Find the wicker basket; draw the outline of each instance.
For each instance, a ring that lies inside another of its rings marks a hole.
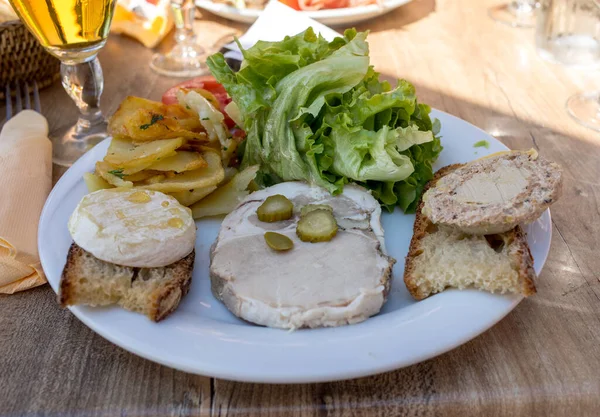
[[[4,87],[8,84],[13,85],[18,82],[37,82],[40,89],[50,85],[60,77],[60,61],[47,53],[20,20],[0,23],[0,99],[4,99],[5,91]]]

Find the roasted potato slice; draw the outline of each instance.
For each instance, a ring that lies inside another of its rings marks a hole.
[[[227,214],[234,210],[242,199],[249,195],[248,186],[255,177],[260,166],[256,165],[248,167],[234,176],[229,182],[198,202],[191,206],[192,214],[195,219],[208,216],[222,215]]]
[[[152,185],[157,184],[163,181],[167,178],[164,173],[159,173],[141,182],[136,184],[136,186],[143,187],[147,186],[148,185]]]
[[[197,202],[217,189],[217,186],[211,186],[207,187],[178,192],[169,193],[174,197],[184,206],[189,206]]]
[[[122,187],[129,188],[133,187],[133,183],[124,179],[123,169],[118,168],[104,161],[98,161],[95,166],[96,174],[103,178],[107,182],[112,185],[116,187]]]
[[[169,193],[177,192],[218,185],[224,179],[224,171],[219,154],[211,151],[207,151],[202,155],[208,165],[207,167],[181,173],[172,178],[165,178],[163,181],[143,186],[143,188]]]
[[[159,171],[173,171],[177,173],[187,171],[203,168],[208,166],[208,164],[199,152],[179,151],[175,155],[165,158],[163,158],[159,161],[151,165],[148,169]]]
[[[154,170],[150,170],[146,169],[141,171],[140,171],[133,174],[129,175],[126,174],[123,179],[128,181],[137,182],[144,181],[148,179],[157,175],[162,174],[160,171]]]
[[[219,152],[221,151],[221,147],[220,143],[216,142],[210,143],[204,143],[199,141],[191,140],[186,140],[184,144],[177,151],[185,151],[198,152],[202,153],[206,150]]]
[[[83,176],[84,181],[90,193],[96,191],[103,189],[113,188],[114,187],[101,177],[93,173],[85,172]]]
[[[200,140],[208,141],[206,134],[197,115],[177,104],[167,105],[138,97],[128,96],[109,120],[108,131],[114,136],[119,135],[127,137],[137,142],[142,142],[181,137]]]
[[[161,159],[176,155],[176,149],[180,147],[184,142],[184,138],[177,138],[147,142],[136,144],[129,140],[119,137],[114,137],[111,142],[104,160],[113,166],[124,169],[124,174],[129,175],[133,174],[147,168]]]

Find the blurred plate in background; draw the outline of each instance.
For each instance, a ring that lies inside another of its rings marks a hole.
[[[382,0],[381,5],[374,4],[372,5],[349,8],[331,9],[312,11],[299,12],[326,25],[351,25],[385,14],[413,0]],[[244,23],[253,23],[263,11],[258,9],[240,9],[221,3],[216,3],[210,0],[196,0],[196,5],[221,17]]]

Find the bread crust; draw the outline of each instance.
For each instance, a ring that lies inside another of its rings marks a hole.
[[[138,268],[119,266],[97,259],[73,242],[69,250],[59,285],[58,302],[63,308],[72,305],[80,304],[101,305],[108,305],[117,303],[127,309],[145,314],[148,318],[156,322],[160,321],[176,310],[182,298],[188,293],[190,288],[195,256],[195,250],[177,262],[162,268]],[[96,275],[82,264],[91,259],[94,263],[95,269],[109,272],[116,269],[122,274],[128,286],[123,291],[123,296],[103,297],[99,294],[97,299],[82,298],[83,290],[81,279],[101,281],[105,277]],[[152,275],[167,277],[156,284],[146,295],[142,305],[134,304],[127,298],[128,292],[134,291],[131,287],[138,277]]]
[[[523,231],[519,225],[509,231],[495,235],[500,237],[509,247],[510,260],[513,266],[517,271],[519,278],[519,292],[526,297],[536,293],[534,281],[536,276],[533,266],[533,259]],[[434,294],[430,292],[423,292],[417,284],[414,274],[418,258],[422,251],[421,243],[424,237],[431,233],[435,233],[437,228],[423,212],[423,201],[421,200],[417,208],[413,232],[408,253],[405,259],[404,281],[407,289],[416,300],[421,300]],[[434,186],[439,179],[466,164],[452,164],[439,169],[425,187],[424,192]]]

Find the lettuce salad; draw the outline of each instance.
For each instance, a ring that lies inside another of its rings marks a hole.
[[[413,84],[400,79],[395,87],[379,79],[379,75],[369,64],[367,33],[349,30],[329,43],[310,28],[304,32],[279,42],[260,42],[243,52],[244,59],[240,71],[234,74],[221,53],[209,57],[207,63],[212,73],[225,88],[237,106],[247,135],[245,142],[239,149],[243,167],[259,164],[260,168],[256,181],[263,187],[284,181],[301,180],[324,187],[334,194],[342,192],[345,183],[354,182],[371,189],[374,196],[390,211],[397,205],[406,212],[414,212],[425,183],[433,177],[432,166],[441,151],[438,121],[429,119],[430,107],[417,101]]]

